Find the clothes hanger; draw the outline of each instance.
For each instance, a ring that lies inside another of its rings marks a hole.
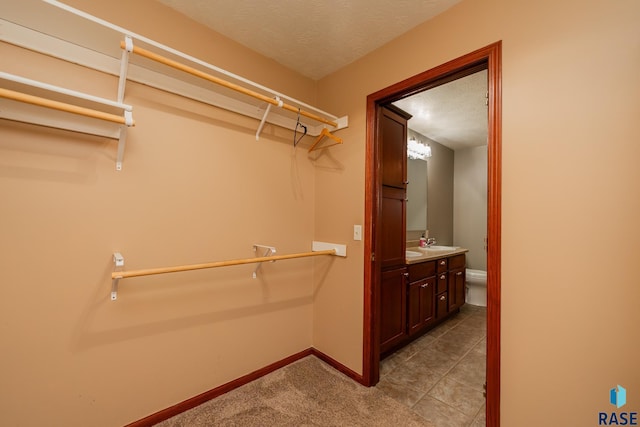
[[[293,144],[295,148],[297,145],[307,133],[307,126],[303,125],[300,121],[300,109],[298,109],[298,115],[296,125],[294,129],[294,130]],[[299,127],[303,131],[302,135],[298,138],[297,135]]]
[[[308,152],[312,152],[321,148],[327,148],[334,145],[342,144],[343,142],[342,138],[336,136],[330,133],[327,128],[323,128],[320,134],[316,140],[309,149]],[[334,140],[335,142],[331,144],[320,147],[315,148],[321,140],[326,137]]]

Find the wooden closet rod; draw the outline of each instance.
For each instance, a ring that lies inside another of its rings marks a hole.
[[[230,82],[203,72],[194,68],[180,63],[137,46],[133,46],[132,52],[140,56],[144,57],[190,74],[244,94],[258,99],[276,106],[280,106],[280,101]],[[334,127],[339,125],[335,122],[325,118],[282,102],[281,108],[292,112]],[[126,49],[126,43],[121,40],[121,48]]]
[[[269,256],[216,262],[169,267],[146,269],[140,270],[112,272],[112,279],[122,279],[126,278],[150,275],[170,273],[187,271],[220,267],[273,261],[289,259],[309,257],[324,255],[336,255],[336,249],[331,249],[327,250],[315,251],[293,254]]]
[[[128,125],[125,117],[100,111],[65,103],[27,94],[6,89],[0,87],[0,97],[44,107],[80,115],[112,122],[124,125]],[[130,125],[132,126],[136,123],[132,120]]]

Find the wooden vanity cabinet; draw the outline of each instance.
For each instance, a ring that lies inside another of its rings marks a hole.
[[[408,304],[408,334],[411,336],[423,330],[435,321],[435,286],[436,282],[435,271],[435,262],[431,261],[417,264],[409,265]]]
[[[465,254],[461,254],[422,263],[409,265],[410,282],[408,295],[409,325],[410,334],[414,333],[435,322],[445,318],[460,308],[465,303],[465,267],[466,259]],[[431,292],[432,298],[429,305],[425,305],[424,312],[428,313],[430,309],[430,314],[425,314],[423,323],[419,325],[416,323],[419,316],[415,313],[421,305],[422,301],[426,301],[427,296],[422,294],[418,291]],[[432,286],[427,285],[422,288],[426,284],[424,280],[417,282],[413,279],[426,278],[412,273],[412,269],[420,269],[429,269],[432,273]]]
[[[383,271],[381,276],[380,293],[381,304],[380,317],[380,352],[383,353],[403,342],[408,337],[407,326],[407,317],[406,310],[407,304],[406,291],[407,275],[408,277],[407,269],[404,267]]]
[[[458,256],[451,257],[448,262],[448,310],[453,311],[460,308],[465,302],[465,284],[466,280],[465,273],[465,255],[456,255]]]

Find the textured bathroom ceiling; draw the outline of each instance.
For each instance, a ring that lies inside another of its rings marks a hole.
[[[396,106],[413,115],[409,122],[409,128],[433,140],[454,150],[487,144],[488,130],[488,112],[486,104],[487,88],[487,70],[479,72],[411,96],[393,103]]]
[[[224,35],[304,75],[317,80],[343,67],[447,9],[462,0],[157,0]]]

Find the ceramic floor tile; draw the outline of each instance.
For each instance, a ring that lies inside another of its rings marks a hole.
[[[397,367],[404,363],[404,359],[393,354],[389,356],[380,362],[379,373],[381,379],[387,375]]]
[[[486,356],[486,348],[487,344],[486,342],[486,338],[484,338],[473,347],[471,351],[473,353]]]
[[[418,368],[419,367],[431,370],[437,373],[441,376],[447,372],[456,364],[459,359],[459,357],[450,354],[446,352],[440,351],[434,347],[435,343],[424,350],[415,355],[405,363],[409,370]]]
[[[430,350],[444,354],[451,358],[458,360],[463,356],[481,340],[480,338],[459,334],[457,335],[450,335],[444,336],[435,341],[430,347]]]
[[[413,406],[413,410],[424,419],[434,424],[435,427],[466,427],[474,420],[469,416],[440,401],[429,396],[425,396]]]
[[[453,336],[465,338],[470,337],[479,340],[486,336],[486,329],[485,325],[476,323],[471,321],[469,322],[464,322],[452,328],[444,334],[443,333],[442,338],[449,336]]]
[[[385,377],[379,381],[376,387],[390,397],[406,406],[411,407],[427,393],[421,390],[416,390],[409,386],[400,378],[396,380],[395,378]]]
[[[429,331],[428,330],[427,335],[437,338],[443,335],[453,327],[454,325],[450,323],[450,320],[448,320],[435,327]]]
[[[470,426],[471,427],[486,427],[486,405],[483,405],[483,406],[479,411],[475,418]]]
[[[472,352],[468,352],[447,374],[446,377],[450,378],[460,383],[464,384],[482,392],[484,391],[484,384],[486,380],[486,356]]]
[[[421,351],[429,347],[429,345],[435,341],[435,337],[431,335],[426,334],[421,337],[417,339],[411,344],[417,351]]]
[[[472,418],[476,415],[479,409],[484,405],[485,401],[483,393],[464,384],[459,383],[446,376],[428,392],[428,396],[436,399],[456,409]]]
[[[399,385],[403,384],[407,387],[419,391],[426,392],[441,379],[442,373],[433,370],[426,366],[415,364],[411,364],[407,363],[397,368],[386,376],[385,375],[385,380]]]
[[[476,329],[481,330],[485,335],[486,333],[487,325],[486,318],[471,315],[457,326],[460,327]]]

